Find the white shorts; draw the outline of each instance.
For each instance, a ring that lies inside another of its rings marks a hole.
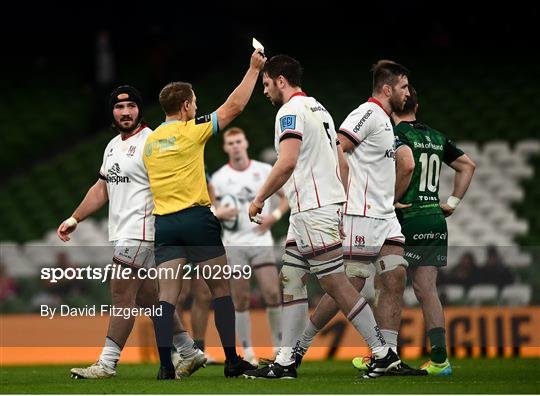
[[[250,266],[254,269],[268,265],[276,265],[276,260],[273,246],[226,246],[227,261],[232,268],[242,268],[245,266]]]
[[[380,219],[362,216],[352,215],[345,215],[343,221],[344,230],[346,237],[343,243],[344,258],[347,260],[356,260],[370,262],[374,261],[378,256],[384,244],[391,244],[400,246],[404,246],[405,238],[401,231],[401,227],[397,217],[385,219]]]
[[[339,204],[333,204],[310,210],[296,213],[290,216],[286,247],[296,246],[305,259],[313,258],[326,252],[340,248],[343,245],[339,235],[340,213],[343,206]]]
[[[115,247],[113,257],[113,262],[117,264],[138,268],[150,268],[155,267],[154,248],[154,241],[145,241],[133,239],[120,239],[114,243]]]

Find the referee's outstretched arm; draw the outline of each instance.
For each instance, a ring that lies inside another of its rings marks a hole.
[[[247,104],[252,94],[260,72],[264,66],[267,58],[262,54],[261,50],[255,50],[251,56],[249,69],[247,71],[242,81],[229,96],[225,102],[217,110],[217,114],[219,130],[222,130],[242,112]]]

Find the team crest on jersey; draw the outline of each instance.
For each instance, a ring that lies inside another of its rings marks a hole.
[[[136,150],[136,146],[132,146],[134,145],[130,146],[126,155],[128,156],[126,157],[133,157],[133,154],[134,156]]]
[[[286,130],[294,130],[296,126],[296,115],[288,115],[280,118],[280,127],[282,133]]]

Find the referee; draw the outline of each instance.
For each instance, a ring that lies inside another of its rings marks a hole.
[[[190,83],[172,81],[160,91],[159,100],[167,118],[148,138],[145,146],[144,163],[147,170],[155,206],[155,258],[157,267],[167,269],[163,273],[182,274],[181,269],[188,261],[200,266],[201,272],[206,266],[212,273],[206,281],[212,293],[215,312],[215,322],[226,357],[224,372],[226,377],[235,377],[254,367],[236,354],[235,312],[229,289],[229,280],[216,270],[228,264],[220,235],[221,229],[220,223],[210,210],[211,203],[205,178],[204,151],[206,142],[224,128],[242,112],[249,100],[267,58],[257,49],[251,56],[250,65],[242,81],[219,108],[211,114],[196,117],[197,99]],[[170,355],[173,332],[173,316],[182,285],[182,277],[161,276],[159,280],[159,297],[162,316],[155,319],[154,324],[161,365],[157,379],[175,379],[175,372]]]

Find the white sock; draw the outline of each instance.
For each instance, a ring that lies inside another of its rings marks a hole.
[[[196,354],[198,349],[195,344],[193,340],[187,331],[183,330],[173,335],[173,344],[176,349],[180,355],[183,359],[187,359],[191,358]]]
[[[317,335],[320,330],[315,326],[311,320],[308,320],[308,322],[305,328],[300,341],[300,347],[307,351],[311,345],[313,341],[315,336]]]
[[[361,296],[348,315],[347,318],[355,328],[364,338],[374,355],[381,357],[385,355],[388,347],[385,341],[384,335],[382,333],[377,324],[372,311],[365,298]]]
[[[281,345],[282,337],[282,305],[278,306],[272,307],[267,307],[266,310],[269,322],[274,350],[278,349]]]
[[[251,329],[250,310],[244,311],[235,311],[236,325],[236,333],[241,346],[243,347],[245,357],[250,358],[254,356],[254,353],[252,348]]]
[[[106,337],[104,346],[100,355],[99,360],[102,364],[113,370],[115,370],[118,361],[122,350],[113,340],[108,337]]]
[[[284,303],[283,308],[283,321],[284,325],[282,329],[282,345],[276,358],[275,362],[283,366],[289,366],[295,362],[294,355],[294,349],[298,343],[299,344],[304,330],[306,326],[306,322],[308,314],[308,304],[307,300],[301,300],[288,304]]]
[[[381,333],[383,334],[385,340],[388,345],[393,351],[397,353],[398,335],[398,331],[387,329],[381,329]]]

